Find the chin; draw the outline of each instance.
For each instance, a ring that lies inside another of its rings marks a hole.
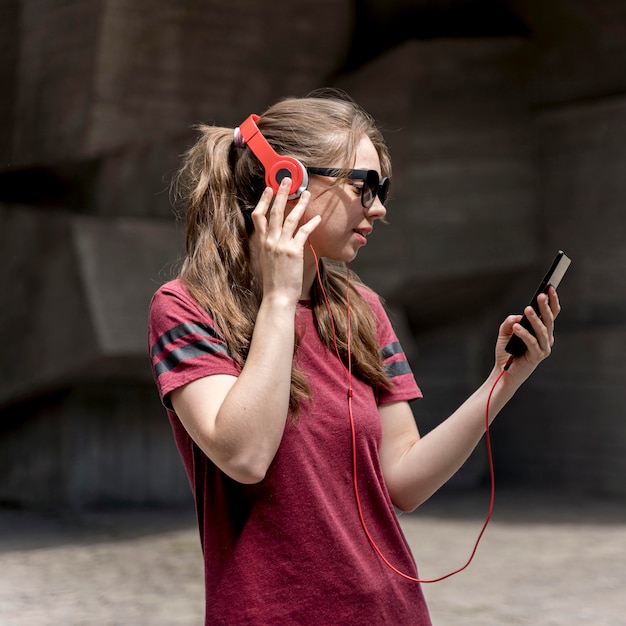
[[[348,263],[354,260],[357,255],[357,251],[351,250],[347,250],[340,253],[336,253],[327,255],[324,255],[324,257],[336,262],[341,262]]]
[[[345,249],[332,251],[330,250],[326,250],[325,253],[321,250],[319,254],[320,258],[326,258],[333,261],[338,262],[348,263],[354,260],[359,252],[360,248],[355,249],[351,247],[346,247]]]

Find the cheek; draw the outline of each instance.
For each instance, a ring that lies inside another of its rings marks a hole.
[[[322,219],[322,223],[327,223],[331,221],[336,221],[346,213],[344,199],[338,192],[338,189],[325,187],[322,193],[316,194],[312,191],[312,197],[306,211],[309,219],[318,214]]]
[[[312,196],[306,210],[306,219],[309,220],[318,214],[321,218],[320,223],[310,236],[309,241],[317,247],[322,247],[333,242],[339,242],[345,235],[351,221],[351,206],[346,195],[345,190],[340,187],[329,188],[328,186],[319,186],[309,185]]]
[[[323,210],[307,213],[307,219],[311,219],[315,215],[319,215],[321,219],[320,223],[311,235],[311,240],[316,241],[323,240],[328,241],[336,238],[345,231],[346,227],[345,211],[343,211],[340,205],[335,203],[324,206]]]

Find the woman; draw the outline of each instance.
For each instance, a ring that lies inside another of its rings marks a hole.
[[[187,152],[177,183],[187,222],[187,254],[179,278],[159,288],[151,304],[149,330],[153,369],[195,497],[205,566],[206,624],[343,624],[430,624],[413,557],[400,529],[393,506],[408,512],[427,499],[459,469],[483,435],[486,397],[510,357],[503,348],[514,333],[529,347],[502,376],[491,398],[490,413],[494,417],[551,349],[559,302],[554,290],[539,298],[540,317],[527,309],[536,338],[519,325],[521,316],[509,316],[499,329],[494,369],[485,382],[453,415],[421,439],[408,402],[422,395],[377,295],[351,277],[345,266],[365,244],[376,222],[384,218],[390,161],[383,139],[371,118],[349,99],[326,95],[281,101],[233,133],[233,129],[201,126],[199,141]],[[278,154],[298,158],[305,171],[281,168],[275,179],[266,179]]]

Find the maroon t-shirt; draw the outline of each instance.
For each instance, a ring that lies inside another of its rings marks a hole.
[[[295,358],[308,379],[314,397],[303,403],[297,423],[287,422],[281,444],[263,482],[252,485],[239,484],[220,471],[192,441],[172,409],[168,395],[174,389],[200,377],[218,374],[238,375],[241,369],[229,354],[223,338],[210,316],[192,298],[178,279],[159,288],[150,306],[149,338],[153,370],[194,493],[205,566],[206,624],[327,626],[332,625],[431,625],[420,584],[406,580],[390,569],[374,551],[362,527],[354,494],[351,433],[348,409],[346,373],[336,356],[321,344],[308,302],[299,303],[296,322],[302,339]],[[393,390],[373,389],[355,376],[352,380],[359,494],[368,530],[387,559],[402,572],[417,577],[416,565],[397,519],[382,476],[379,455],[382,431],[377,404],[418,398],[422,395],[377,295],[363,289],[378,321],[378,337],[385,365],[394,383]]]

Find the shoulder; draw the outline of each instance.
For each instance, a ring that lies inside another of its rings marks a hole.
[[[184,313],[186,317],[191,316],[195,318],[208,319],[209,315],[198,303],[191,295],[180,278],[176,279],[163,284],[157,289],[152,298],[149,306],[150,320],[155,321],[162,317],[176,316],[177,313]]]
[[[150,305],[148,329],[148,349],[154,376],[162,400],[167,408],[172,408],[168,395],[175,389],[199,378],[217,374],[238,375],[241,368],[230,352],[225,337],[217,328],[212,318],[191,295],[179,279],[164,284],[156,290]]]
[[[174,279],[163,284],[154,292],[150,306],[152,308],[156,306],[163,305],[177,300],[182,301],[194,301],[181,279]]]
[[[225,343],[223,335],[217,328],[213,319],[210,315],[191,295],[181,280],[177,279],[168,282],[159,287],[154,294],[149,306],[148,327],[150,340],[155,341],[160,337],[166,334],[180,334],[180,332],[189,333],[191,329]]]

